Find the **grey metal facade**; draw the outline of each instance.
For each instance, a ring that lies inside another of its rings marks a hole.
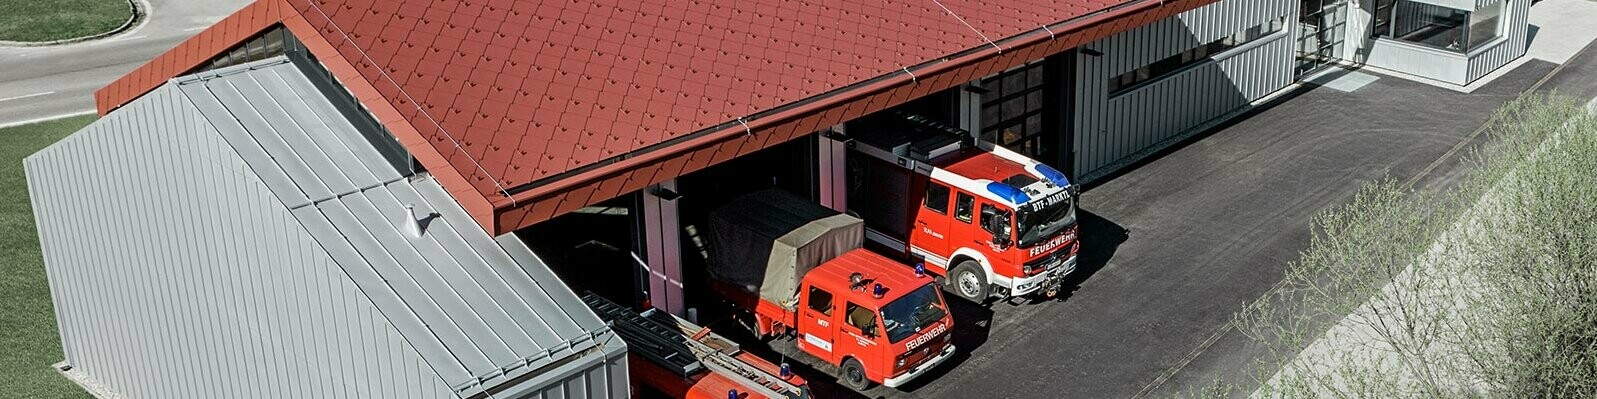
[[[1499,38],[1467,53],[1459,53],[1383,38],[1371,38],[1369,32],[1375,0],[1357,0],[1350,3],[1346,54],[1352,54],[1351,62],[1404,73],[1458,85],[1467,85],[1506,65],[1524,55],[1528,49],[1530,0],[1424,0],[1423,3],[1471,11],[1504,1],[1502,33]]]
[[[25,161],[67,362],[106,391],[126,397],[627,397],[625,345],[517,239],[489,237],[431,177],[395,170],[296,66],[280,58],[177,79]],[[405,205],[413,205],[425,228],[419,238],[404,234]]]
[[[1087,182],[1167,145],[1192,128],[1245,107],[1253,101],[1294,83],[1292,30],[1288,28],[1194,64],[1163,77],[1113,95],[1109,91],[1109,79],[1189,49],[1273,20],[1295,21],[1299,1],[1266,0],[1225,0],[1082,46],[1074,71],[1075,93],[1073,127],[1074,171]],[[1103,55],[1085,54],[1089,49]]]

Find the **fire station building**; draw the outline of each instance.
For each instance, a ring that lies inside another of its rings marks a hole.
[[[259,0],[96,93],[102,119],[25,161],[66,356],[62,369],[93,393],[129,397],[581,397],[628,397],[625,344],[576,298],[575,291],[591,291],[685,315],[702,269],[702,221],[708,209],[740,193],[777,186],[839,211],[868,200],[846,185],[848,148],[835,138],[864,116],[889,111],[911,112],[1050,164],[1078,183],[1102,179],[1318,74],[1355,66],[1462,89],[1525,54],[1529,0],[930,0],[922,2],[784,1]]]

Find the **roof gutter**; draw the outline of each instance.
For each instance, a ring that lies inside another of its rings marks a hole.
[[[509,189],[510,197],[494,201],[495,207],[513,207],[521,203],[574,188],[580,184],[641,165],[660,161],[685,152],[759,130],[776,127],[809,114],[906,84],[918,83],[918,76],[931,76],[970,65],[1000,55],[1006,50],[1012,50],[1055,40],[1061,34],[1075,33],[1106,21],[1145,11],[1166,4],[1166,0],[1138,0],[1038,28],[999,40],[996,46],[989,42],[946,58],[927,62],[769,110],[760,112],[609,159],[572,172],[563,173]]]

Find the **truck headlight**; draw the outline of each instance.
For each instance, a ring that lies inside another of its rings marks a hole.
[[[1028,276],[1037,274],[1042,271],[1043,267],[1043,262],[1039,261],[1035,261],[1035,262],[1023,265],[1023,273]]]

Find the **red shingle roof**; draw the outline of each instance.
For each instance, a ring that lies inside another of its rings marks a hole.
[[[527,1],[505,0],[258,0],[272,10],[231,18],[191,41],[236,43],[279,19],[361,99],[431,172],[453,175],[440,178],[460,199],[492,233],[506,232],[822,128],[1207,3],[1211,0],[1021,0],[996,4],[975,0],[922,0],[892,3],[852,0],[606,0]],[[123,85],[114,84],[98,93],[103,112],[143,93],[160,81],[221,51],[207,45],[204,51],[162,55],[166,66]]]

